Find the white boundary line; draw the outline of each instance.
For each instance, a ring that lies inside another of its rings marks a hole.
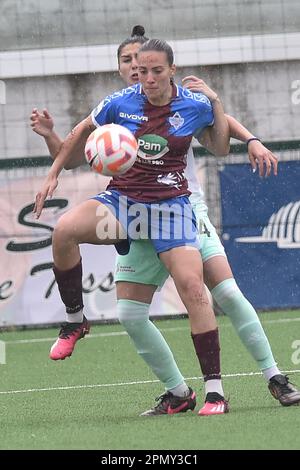
[[[5,341],[5,344],[27,344],[45,342],[55,341],[58,337],[46,337],[44,338],[29,339],[19,340]],[[88,339],[93,339],[103,337],[123,336],[127,336],[127,331],[120,331],[118,332],[97,333],[84,336]],[[261,320],[262,325],[269,324],[278,324],[294,322],[300,322],[300,317],[295,317],[297,318],[292,318],[268,320]],[[181,331],[189,329],[187,325],[182,327],[159,328],[161,332],[168,332]],[[220,329],[226,328],[228,327],[232,327],[231,323],[220,326]]]
[[[150,384],[159,383],[159,380],[149,380],[145,381],[139,381],[125,382],[105,384],[76,385],[72,386],[64,386],[35,389],[14,390],[6,391],[0,391],[0,395],[4,395],[26,393],[56,391],[73,390],[82,389],[99,388],[110,387],[131,386],[143,384]],[[222,379],[226,378],[249,377],[261,375],[263,374],[260,372],[241,372],[243,373],[226,374],[222,374]],[[292,370],[285,370],[281,373],[287,374],[296,373],[300,373],[300,369],[296,369]],[[203,377],[186,377],[185,380],[203,380]]]
[[[23,344],[45,342],[55,341],[58,337],[47,337],[45,338],[28,339],[20,340],[5,341],[6,344]],[[120,331],[118,332],[98,333],[85,335],[85,338],[92,339],[100,337],[105,337],[122,336],[126,336],[128,332],[124,331]]]

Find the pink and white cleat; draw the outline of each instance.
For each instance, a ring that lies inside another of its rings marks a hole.
[[[219,394],[215,392],[211,393],[207,393],[204,406],[199,410],[198,415],[201,416],[219,415],[224,414],[229,412],[229,408],[228,401],[227,401]]]
[[[85,334],[89,334],[90,326],[84,315],[82,323],[67,323],[63,324],[59,333],[59,337],[51,347],[49,357],[53,360],[63,360],[67,357],[71,356],[77,341],[85,336]]]

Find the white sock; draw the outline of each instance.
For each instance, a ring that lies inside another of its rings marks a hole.
[[[272,377],[276,375],[281,374],[281,372],[275,364],[274,366],[273,366],[269,368],[265,369],[262,371],[266,380],[269,381]]]
[[[211,379],[213,380],[207,380],[205,383],[205,393],[207,396],[207,393],[217,393],[223,397],[224,397],[224,394],[221,380],[215,379]]]
[[[83,321],[83,311],[81,308],[81,310],[75,313],[70,314],[66,314],[67,318],[67,322],[72,323],[82,323]]]
[[[190,392],[189,393],[189,389],[186,383],[184,382],[175,387],[168,390],[173,394],[173,395],[179,397],[183,397],[187,396]]]

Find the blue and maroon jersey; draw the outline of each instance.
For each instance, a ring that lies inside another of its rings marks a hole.
[[[214,118],[211,104],[208,98],[202,93],[195,93],[174,84],[171,102],[164,106],[155,106],[149,103],[140,84],[137,84],[119,91],[107,97],[92,111],[91,116],[96,127],[112,123],[118,124],[128,128],[135,136],[138,141],[139,147],[137,159],[133,167],[121,176],[113,177],[107,189],[116,189],[121,193],[141,202],[152,202],[190,194],[184,172],[186,165],[187,154],[193,135],[199,136],[204,128],[213,125]]]

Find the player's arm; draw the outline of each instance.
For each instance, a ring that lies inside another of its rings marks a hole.
[[[277,175],[278,160],[276,156],[258,140],[251,140],[247,145],[248,154],[251,165],[255,172],[258,166],[259,170],[259,176],[269,176],[273,170],[274,175]],[[226,115],[229,126],[230,137],[232,137],[243,142],[248,142],[249,139],[255,138],[255,136],[232,116]]]
[[[31,121],[31,126],[34,132],[38,134],[43,137],[50,153],[51,157],[55,160],[63,144],[63,141],[54,130],[54,122],[52,117],[46,108],[41,113],[35,108],[34,108],[30,117]],[[70,162],[65,166],[65,169],[72,169],[86,163],[84,152],[80,152],[77,148],[76,150],[72,155]]]
[[[37,108],[33,108],[32,112],[30,117],[32,130],[44,138],[46,144],[48,148],[50,154],[53,159],[55,159],[63,143],[63,141],[54,130],[54,122],[52,117],[49,113],[47,109],[45,109],[40,113]]]
[[[214,116],[214,122],[213,126],[207,127],[202,133],[199,142],[206,148],[216,156],[223,156],[228,155],[230,149],[230,145],[229,126],[226,118],[224,112],[222,104],[220,100],[217,95],[214,97],[208,97],[212,105]]]
[[[55,159],[52,165],[44,183],[41,189],[36,196],[35,204],[33,212],[36,214],[36,218],[39,218],[46,198],[51,198],[58,184],[58,176],[64,167],[68,166],[73,154],[77,151],[84,153],[84,149],[87,138],[96,127],[93,122],[91,116],[89,116],[78,124],[68,135],[62,145],[60,150]]]
[[[202,93],[210,100],[214,116],[214,124],[208,127],[202,132],[199,140],[203,146],[216,156],[223,156],[229,154],[230,146],[229,127],[227,119],[226,119],[221,101],[218,96],[203,80],[193,76],[187,76],[182,81],[184,86],[188,89]]]
[[[277,175],[278,158],[258,140],[253,140],[247,144],[248,155],[253,171],[256,171],[258,165],[260,176],[269,176],[273,170],[274,175]],[[226,114],[226,118],[228,122],[230,137],[234,138],[243,142],[247,142],[249,139],[254,138],[254,135],[233,117]],[[192,76],[184,78],[182,81],[184,86],[194,92],[200,92],[201,81],[198,77]],[[213,150],[208,146],[209,142],[206,142],[205,146],[209,151],[213,153]]]

